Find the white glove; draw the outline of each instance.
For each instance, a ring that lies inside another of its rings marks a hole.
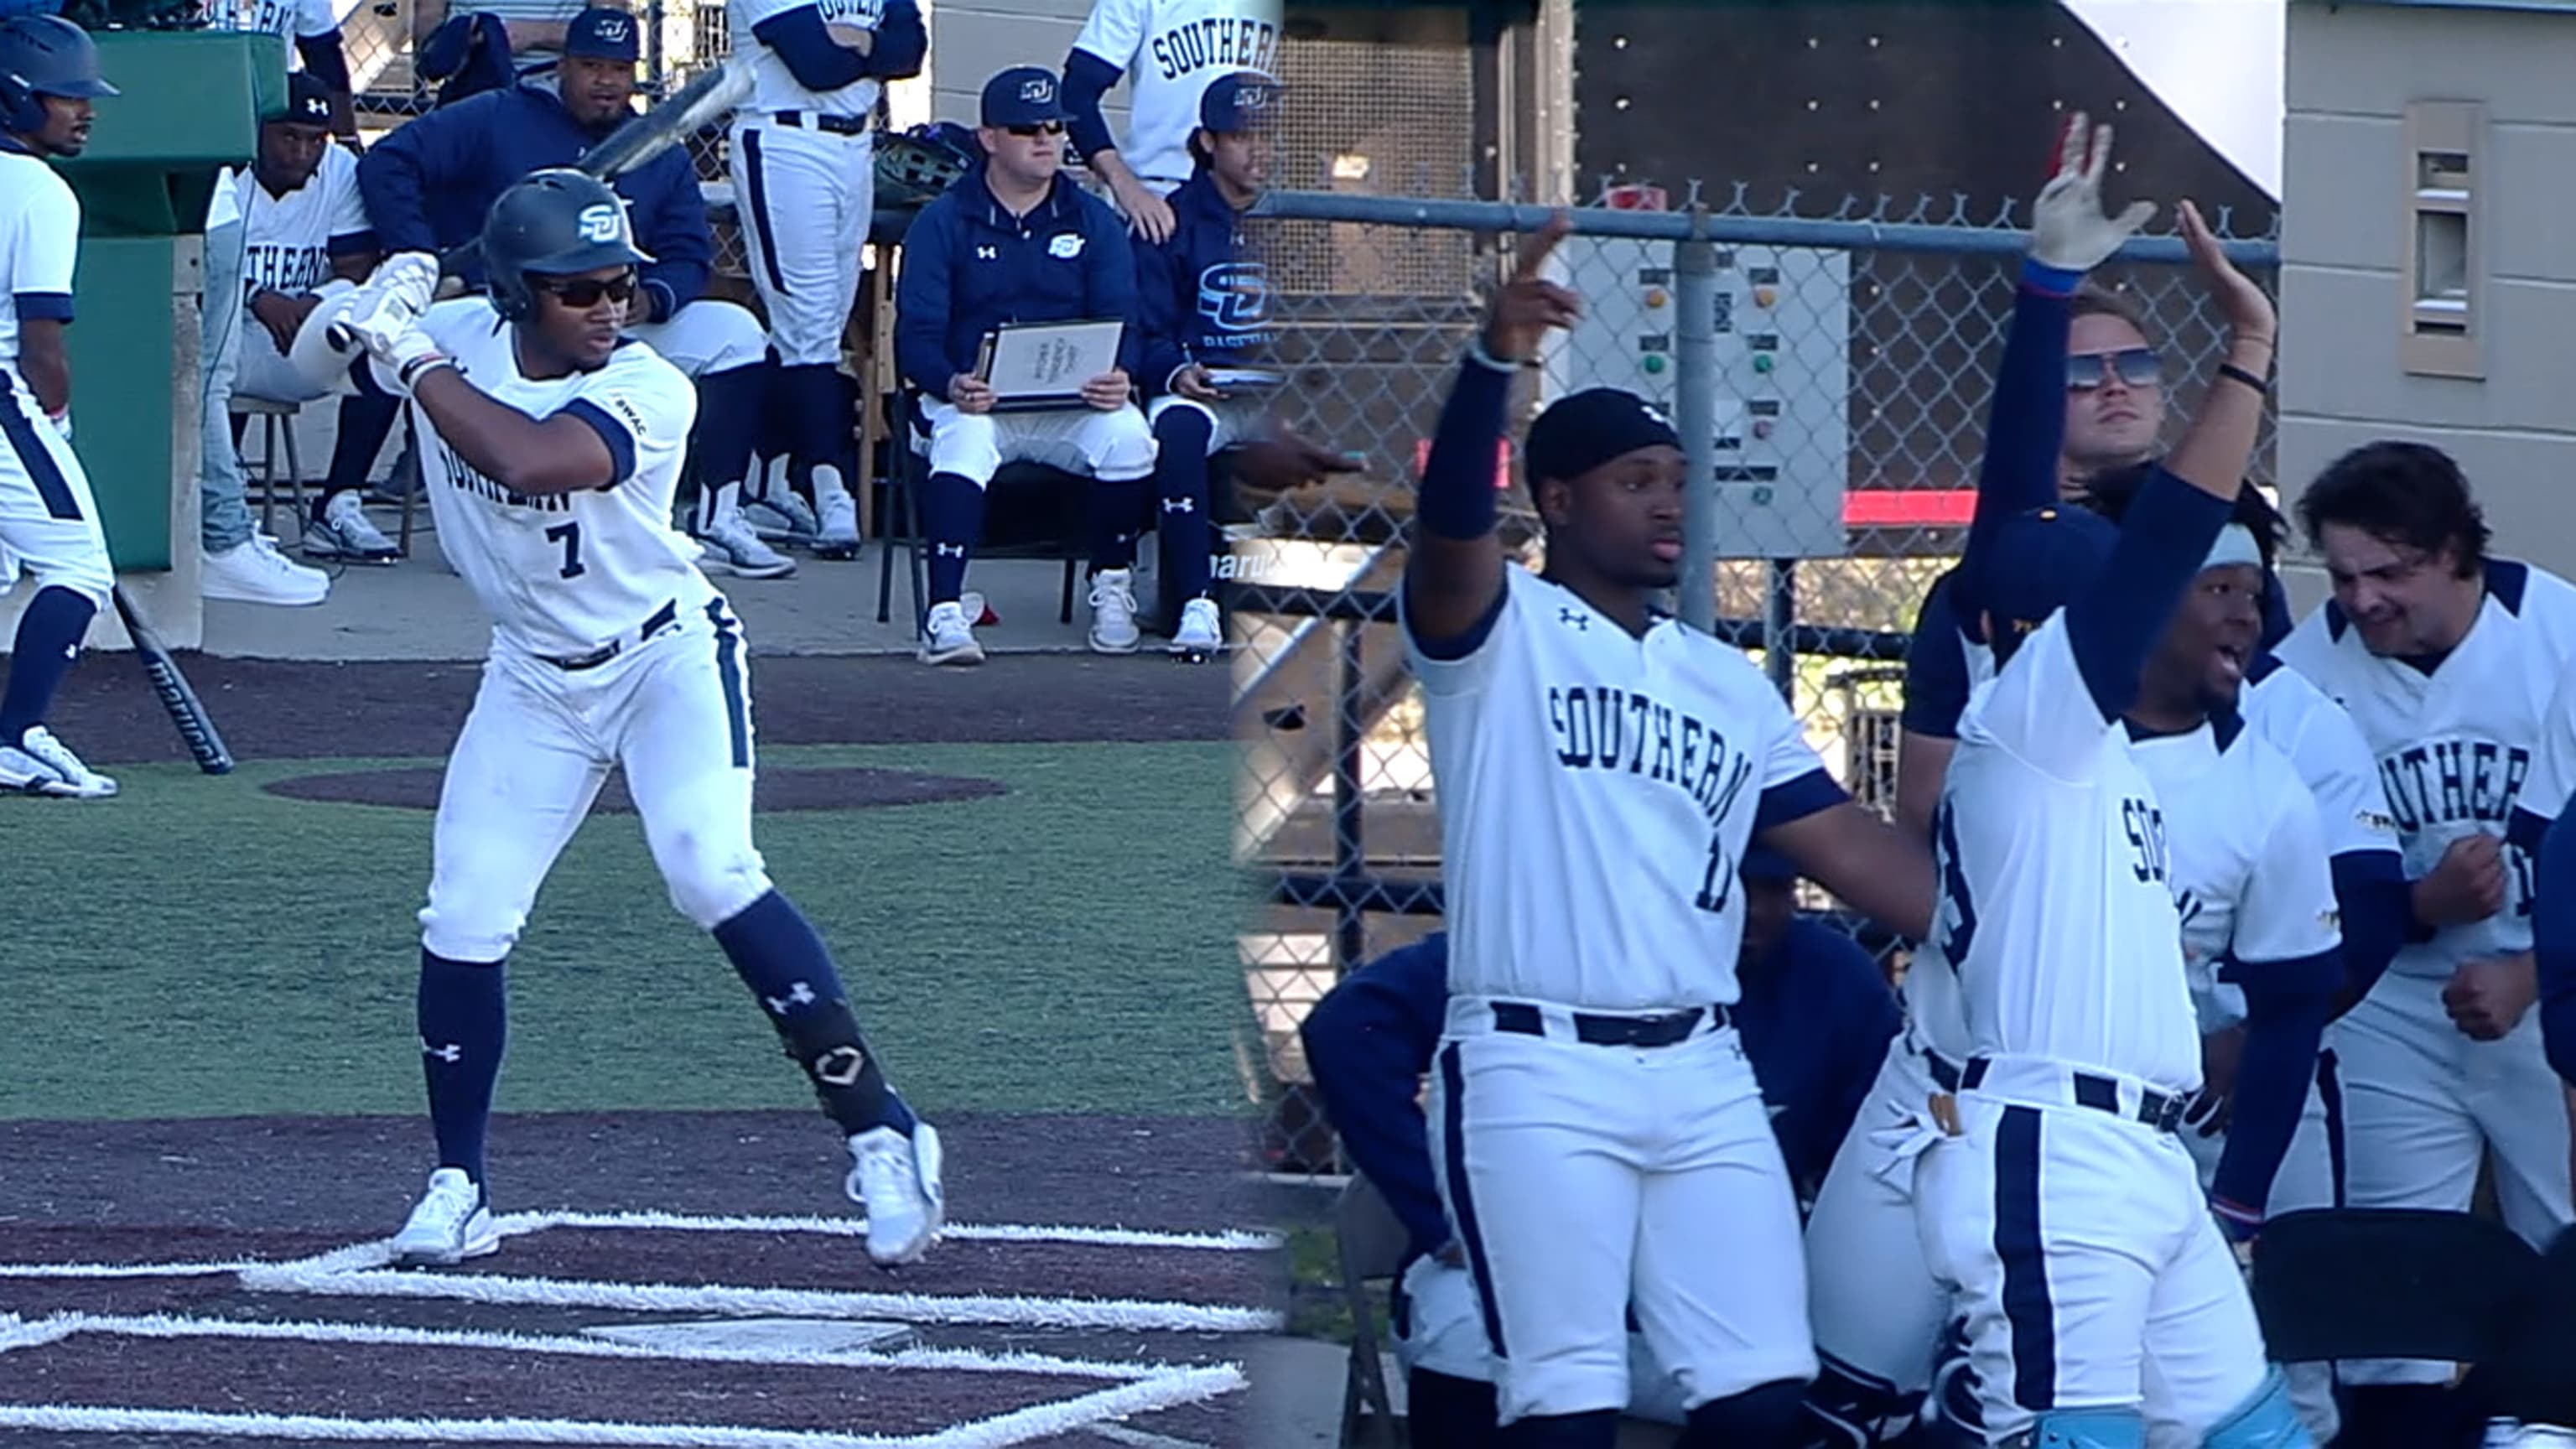
[[[419,373],[431,363],[445,360],[444,355],[412,317],[396,311],[349,319],[343,324],[354,340],[367,349],[401,393],[408,397]]]
[[[332,341],[357,340],[370,329],[387,334],[418,319],[430,307],[438,281],[438,260],[427,253],[399,253],[379,265],[351,295],[341,322],[333,328]]]
[[[2074,273],[2088,272],[2110,257],[2155,214],[2155,204],[2144,201],[2134,203],[2116,219],[2103,213],[2100,185],[2109,167],[2113,131],[2111,125],[2091,126],[2081,111],[2072,116],[2061,145],[2056,172],[2037,197],[2029,249],[2032,259],[2043,266]]]

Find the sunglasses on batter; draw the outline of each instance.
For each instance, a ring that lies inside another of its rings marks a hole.
[[[558,298],[571,310],[585,310],[595,306],[604,299],[624,304],[633,300],[639,285],[636,275],[631,272],[609,279],[583,277],[548,279],[532,282],[533,286]]]
[[[1065,125],[1061,122],[1051,121],[1046,123],[1023,125],[1014,125],[1006,127],[1007,132],[1015,137],[1030,138],[1041,136],[1057,136],[1064,133]]]
[[[2160,380],[2160,356],[2152,348],[2138,347],[2103,353],[2070,354],[2067,359],[2066,385],[2072,391],[2090,391],[2103,386],[2114,369],[2124,386],[2138,388],[2157,384]]]

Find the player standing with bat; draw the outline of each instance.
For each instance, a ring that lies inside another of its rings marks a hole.
[[[753,738],[743,630],[670,521],[678,472],[696,412],[696,396],[676,367],[619,333],[639,292],[636,250],[619,196],[598,180],[562,169],[534,173],[496,200],[482,237],[490,295],[429,306],[437,262],[416,252],[390,259],[336,318],[365,347],[372,385],[409,397],[433,515],[458,571],[495,621],[479,696],[451,753],[435,827],[434,871],[423,923],[417,1017],[439,1159],[426,1193],[392,1245],[398,1262],[445,1266],[498,1249],[484,1172],[485,1130],[505,1039],[503,967],[551,864],[585,817],[612,767],[622,770],[673,905],[715,937],[845,1136],[854,1161],[846,1191],[866,1208],[868,1253],[881,1264],[913,1261],[933,1242],[943,1216],[939,1136],[896,1096],[860,1033],[828,951],[802,913],[772,885],[752,838]]]
[[[81,212],[78,198],[46,161],[80,155],[92,128],[93,98],[118,94],[101,76],[94,44],[83,29],[56,16],[19,16],[0,23],[0,591],[6,591],[23,567],[38,583],[17,629],[5,691],[0,691],[0,791],[74,798],[115,796],[116,781],[91,769],[44,726],[43,720],[94,616],[114,587],[113,570],[91,489],[70,442],[71,376],[63,332],[74,316],[74,280]]]

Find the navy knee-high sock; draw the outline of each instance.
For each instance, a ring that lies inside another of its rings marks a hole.
[[[716,503],[727,488],[740,488],[750,470],[754,440],[762,420],[761,403],[770,370],[765,361],[707,375],[696,380],[699,408],[692,444],[699,494],[697,525],[702,532],[716,522]]]
[[[1192,407],[1169,408],[1155,426],[1159,450],[1154,478],[1159,501],[1158,548],[1168,598],[1187,600],[1206,597],[1209,590],[1210,555],[1208,517],[1210,482],[1207,450],[1214,437],[1210,417]]]
[[[2343,1426],[2335,1444],[2353,1449],[2468,1449],[2477,1443],[2480,1430],[2466,1411],[2460,1395],[2445,1385],[2414,1384],[2347,1386]]]
[[[1090,572],[1132,569],[1136,561],[1136,547],[1150,478],[1125,480],[1094,480],[1090,486],[1089,503],[1091,530]]]
[[[775,377],[792,469],[798,477],[808,477],[817,463],[841,468],[853,424],[848,391],[838,370],[827,363],[781,367]]]
[[[478,1185],[486,1184],[485,1144],[492,1100],[506,1045],[505,970],[502,962],[472,963],[445,959],[423,948],[417,1002],[417,1015],[431,1116],[441,1166],[460,1168]]]
[[[40,588],[23,613],[15,637],[5,692],[0,692],[0,744],[15,746],[28,728],[42,723],[59,687],[74,661],[97,606],[86,596],[58,585]]]
[[[323,490],[314,502],[317,520],[327,499],[343,491],[362,490],[399,417],[400,399],[380,393],[363,391],[343,399],[338,414],[333,454]]]
[[[956,473],[939,472],[929,475],[922,490],[920,505],[923,536],[930,549],[927,565],[928,599],[934,605],[959,600],[968,563],[979,540],[986,502],[984,490],[968,478]]]
[[[909,1137],[916,1120],[892,1089],[858,1029],[827,947],[800,910],[773,888],[712,931],[739,976],[760,1001],[790,1055],[806,1073],[826,1113],[849,1135],[888,1125]]]

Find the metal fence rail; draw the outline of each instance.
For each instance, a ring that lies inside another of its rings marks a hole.
[[[1924,588],[1954,559],[1970,506],[1989,392],[2027,235],[2008,216],[1968,219],[1955,200],[1756,208],[1741,188],[1714,188],[1725,204],[1671,212],[1585,205],[1559,255],[1561,277],[1585,298],[1586,319],[1554,345],[1515,402],[1512,439],[1547,399],[1584,386],[1622,386],[1666,405],[1708,496],[1695,515],[1678,612],[1756,658],[1789,699],[1828,766],[1864,804],[1891,804],[1903,645]],[[1307,1008],[1347,970],[1439,927],[1439,832],[1417,697],[1404,668],[1393,605],[1414,481],[1453,368],[1519,238],[1550,214],[1536,206],[1293,189],[1265,198],[1252,230],[1269,263],[1290,423],[1303,435],[1359,462],[1359,475],[1254,504],[1258,518],[1236,542],[1235,624],[1247,647],[1238,672],[1238,857],[1270,897],[1240,946],[1258,1051],[1246,1052],[1251,1088],[1269,1111],[1272,1166],[1286,1176],[1338,1173],[1338,1150],[1309,1089],[1295,1031]],[[2176,236],[2138,238],[2095,276],[2134,305],[2162,359],[2163,443],[2173,442],[2221,356],[2222,329]],[[1541,542],[1509,450],[1496,459],[1508,538],[1534,564]],[[2230,240],[2230,259],[2268,286],[2279,262],[2270,239]],[[1844,915],[1813,889],[1808,900],[1901,970],[1895,942]],[[2268,426],[2254,481],[2272,482]]]

